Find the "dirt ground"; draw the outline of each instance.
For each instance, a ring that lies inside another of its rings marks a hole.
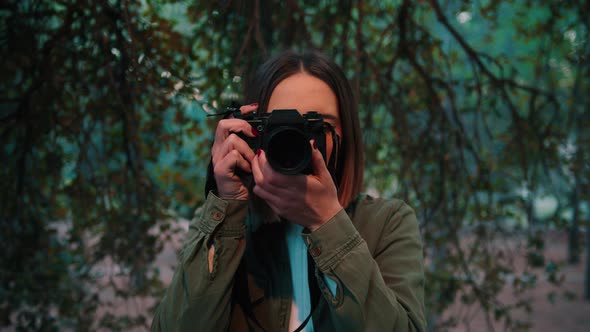
[[[532,325],[530,331],[541,332],[561,331],[566,332],[590,331],[590,301],[584,299],[585,266],[588,264],[586,255],[582,255],[580,264],[572,265],[565,264],[562,268],[564,280],[560,288],[557,288],[544,279],[538,280],[536,288],[528,294],[533,301],[532,311],[530,315],[521,314],[516,316],[517,319],[530,321]],[[558,233],[547,233],[546,238],[545,258],[559,262],[565,262],[567,257],[567,238],[564,232]],[[490,327],[486,322],[483,313],[474,309],[474,313],[469,320],[450,330],[459,332],[476,331],[506,331],[502,323],[494,323]],[[508,302],[514,297],[507,292],[501,296],[501,300]],[[549,300],[547,295],[552,292],[556,293],[555,299],[553,303]],[[564,295],[566,291],[574,295],[574,299],[568,299]],[[458,312],[457,308],[453,308],[446,313],[452,315]]]

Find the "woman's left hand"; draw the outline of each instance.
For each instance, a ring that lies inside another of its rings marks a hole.
[[[338,200],[337,191],[330,174],[324,162],[321,152],[312,145],[312,166],[313,174],[305,175],[284,175],[274,170],[268,162],[264,151],[259,150],[252,161],[252,171],[255,182],[253,192],[265,201],[278,216],[305,227],[312,232],[328,221],[339,212],[342,208]]]

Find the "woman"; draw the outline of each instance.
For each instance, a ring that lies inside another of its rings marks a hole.
[[[319,52],[308,52],[301,55],[289,51],[272,58],[263,65],[247,88],[246,101],[252,104],[240,108],[243,115],[254,111],[269,112],[279,109],[296,109],[302,114],[317,111],[333,129],[326,134],[326,160],[337,159],[328,167],[315,143],[311,140],[312,174],[284,175],[270,167],[265,151],[253,149],[244,141],[260,134],[247,122],[236,117],[219,121],[212,150],[212,179],[205,204],[191,224],[174,278],[156,312],[152,327],[154,331],[424,331],[426,326],[423,297],[424,276],[421,243],[417,220],[411,208],[399,200],[383,200],[359,195],[363,179],[363,155],[356,101],[349,84],[340,68]],[[243,179],[249,175],[254,181],[251,189]]]

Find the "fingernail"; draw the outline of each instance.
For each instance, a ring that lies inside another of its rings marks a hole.
[[[247,106],[254,107],[258,107],[258,103],[253,103]]]
[[[257,149],[257,153],[256,151],[257,156],[261,156],[260,155],[262,151],[261,149]]]
[[[316,143],[314,139],[312,146],[313,144],[313,148],[316,149],[317,149]]]
[[[257,137],[261,134],[259,132],[256,128],[252,127],[251,126],[251,131],[254,136]]]

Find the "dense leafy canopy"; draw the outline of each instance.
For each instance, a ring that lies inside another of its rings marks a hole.
[[[588,220],[590,166],[587,148],[590,142],[590,53],[588,1],[433,0],[345,1],[266,0],[232,1],[10,0],[0,6],[0,86],[0,206],[2,263],[0,269],[0,324],[31,330],[111,328],[117,330],[149,325],[150,310],[117,315],[101,309],[116,299],[152,301],[162,296],[163,286],[153,260],[177,230],[170,221],[188,217],[204,199],[203,184],[215,119],[205,117],[240,97],[242,85],[265,58],[283,49],[320,48],[341,64],[359,97],[366,152],[367,191],[405,199],[415,208],[422,225],[428,269],[427,303],[432,325],[456,324],[465,317],[445,314],[451,305],[480,306],[490,319],[502,321],[508,329],[527,328],[527,323],[513,319],[514,311],[530,309],[530,302],[518,295],[533,287],[541,272],[558,284],[558,264],[544,260],[542,232],[549,228],[577,230],[581,220]],[[501,302],[498,296],[504,288],[513,288],[517,297],[514,303]],[[544,212],[541,198],[557,201],[557,208]],[[526,266],[515,267],[514,254],[527,254]]]

